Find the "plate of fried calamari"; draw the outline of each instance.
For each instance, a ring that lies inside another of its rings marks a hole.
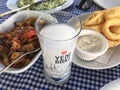
[[[38,39],[38,36],[35,30],[35,23],[38,17],[43,16],[44,14],[39,12],[34,11],[30,11],[24,10],[26,11],[22,11],[15,14],[9,18],[4,22],[0,25],[0,70],[7,66],[23,54],[30,51],[37,50],[35,49],[40,48],[40,43]],[[38,59],[39,58],[41,54],[41,49],[40,51],[30,54],[27,55],[22,58],[14,64],[7,70],[4,72],[13,73],[19,73],[24,71],[31,67]],[[49,18],[52,16],[46,14],[48,16],[45,16]]]
[[[120,21],[119,23],[120,19],[120,7],[117,7],[113,8],[105,10],[91,12],[83,14],[78,16],[81,19],[82,23],[82,27],[85,29],[89,29],[94,30],[100,33],[107,39],[109,46],[109,48],[107,52],[106,51],[108,57],[105,57],[105,55],[99,57],[94,60],[90,61],[86,61],[82,60],[75,55],[74,56],[73,63],[74,63],[79,66],[90,69],[105,69],[113,67],[120,64],[120,54],[119,56],[120,52]],[[102,60],[102,63],[98,62],[97,60],[98,58]],[[112,50],[111,55],[109,51],[109,50]],[[107,62],[108,63],[103,63],[106,62],[106,61],[107,60]],[[107,59],[110,59],[108,60]]]

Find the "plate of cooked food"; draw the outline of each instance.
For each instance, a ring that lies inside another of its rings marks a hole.
[[[7,7],[11,10],[17,9],[26,5],[36,3],[34,2],[43,1],[41,2],[40,2],[29,7],[28,9],[32,10],[39,11],[46,13],[49,13],[61,10],[66,8],[73,4],[74,0],[7,0],[7,4],[6,2]]]
[[[47,19],[49,19],[52,23],[52,21],[56,23],[58,21],[50,15],[49,14],[45,14],[45,15],[42,13],[34,11],[29,11],[26,10],[19,12],[10,17],[5,21],[1,24],[0,25],[0,70],[7,66],[22,55],[27,52],[37,50],[35,49],[40,48],[40,44],[38,36],[35,30],[35,23],[38,17],[43,17],[44,15],[43,21],[44,19],[47,24]],[[18,73],[26,71],[29,68],[37,61],[41,54],[41,50],[37,51],[39,52],[32,53],[25,56],[16,62],[8,69],[4,72],[13,73]],[[42,25],[41,22],[40,25]]]
[[[114,0],[116,1],[110,0],[93,0],[95,3],[105,9],[107,9],[115,7],[120,6],[120,0]]]
[[[83,30],[86,29],[92,30],[97,32],[104,36],[108,42],[108,49],[104,54],[100,56],[95,58],[96,59],[90,60],[88,61],[77,57],[79,56],[75,54],[74,53],[73,63],[74,63],[79,66],[90,69],[105,69],[113,67],[120,64],[120,54],[119,56],[120,52],[120,25],[119,20],[120,22],[120,16],[118,12],[120,11],[120,7],[117,7],[109,9],[106,10],[96,11],[80,15],[78,17],[81,19],[82,23]]]

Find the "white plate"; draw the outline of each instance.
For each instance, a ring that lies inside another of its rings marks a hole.
[[[11,30],[13,27],[14,29],[14,22],[23,20],[25,18],[32,16],[36,17],[40,17],[40,16],[44,15],[44,14],[37,11],[33,11],[27,10],[29,11],[26,10],[24,11],[22,11],[15,14],[9,18],[4,22],[1,24],[0,25],[0,32],[3,32]],[[13,73],[18,73],[23,72],[32,66],[37,60],[40,56],[41,55],[41,51],[39,52],[38,52],[28,65],[25,66],[25,67],[18,69],[14,68],[10,68],[4,72]],[[56,19],[51,17],[52,16],[48,14],[47,13],[45,17],[50,18],[51,18],[51,20],[55,21],[56,24],[57,20]],[[4,66],[3,64],[0,64],[0,70],[5,67]]]
[[[65,3],[60,6],[57,7],[49,10],[44,10],[41,12],[48,13],[49,13],[61,10],[66,8],[73,4],[74,0],[67,0]],[[18,8],[16,5],[16,4],[18,0],[7,0],[7,3],[6,4],[9,9],[13,10]]]
[[[115,79],[117,80],[112,81],[104,86],[105,87],[103,87],[99,90],[120,90],[120,79]]]
[[[95,3],[104,8],[107,9],[118,6],[120,6],[120,0],[93,0]]]
[[[73,63],[81,67],[83,67],[89,69],[105,69],[113,67],[119,64],[120,64],[120,46],[117,47],[113,49],[115,49],[113,54],[108,63],[107,64],[103,64],[95,61],[96,60],[92,61],[84,61],[80,59],[75,55],[73,57]],[[91,13],[85,13],[87,14],[83,14],[79,16],[78,16],[81,20],[82,21],[86,19]]]
[[[11,28],[15,27],[14,26],[14,22],[16,21],[19,21],[25,18],[25,17],[36,16],[37,17],[41,14],[39,12],[29,11],[21,11],[23,12],[19,12],[15,14],[9,18],[1,24],[0,25],[0,32],[3,32],[11,30]],[[39,57],[41,54],[41,50],[40,53],[39,51],[37,55],[36,53],[36,56],[32,59],[30,63],[24,67],[19,69],[15,68],[10,68],[4,72],[13,73],[18,73],[23,72],[32,66]],[[5,66],[2,64],[0,64],[0,70]]]

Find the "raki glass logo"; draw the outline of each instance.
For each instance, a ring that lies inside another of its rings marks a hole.
[[[55,60],[56,58],[55,63],[56,64],[61,64],[69,61],[70,60],[71,52],[67,53],[67,51],[65,50],[63,51],[62,51],[60,56],[55,56]]]

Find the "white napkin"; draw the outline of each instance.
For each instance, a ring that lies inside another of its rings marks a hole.
[[[111,58],[115,50],[115,48],[110,48],[112,49],[108,49],[108,51],[104,54],[101,56],[97,58],[96,58],[95,62],[96,61],[103,64],[107,64]]]

